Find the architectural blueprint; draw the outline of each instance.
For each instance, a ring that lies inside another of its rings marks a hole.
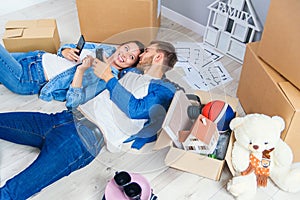
[[[183,69],[185,75],[182,77],[192,88],[200,90],[208,91],[214,88],[232,80],[229,74],[220,61],[218,61],[223,55],[212,49],[202,43],[184,42],[180,42],[175,45],[176,50],[178,57],[178,61],[175,67],[179,67]]]

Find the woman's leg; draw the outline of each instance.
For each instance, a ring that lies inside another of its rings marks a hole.
[[[50,132],[55,124],[55,115],[51,114],[47,114],[35,112],[10,112],[8,113],[0,113],[0,139],[2,139],[19,144],[27,145],[35,147],[41,149],[47,133]]]
[[[0,43],[0,82],[6,87],[14,93],[27,95],[30,94],[37,94],[46,81],[42,64],[42,54],[45,53],[41,51],[37,51],[25,53],[9,53]]]
[[[0,190],[0,199],[11,199],[15,200],[26,199],[52,183],[68,175],[72,172],[85,166],[93,160],[94,158],[81,142],[74,124],[72,114],[65,112],[59,114],[43,116],[35,115],[39,118],[44,118],[44,122],[42,122],[38,119],[34,123],[40,121],[42,123],[46,123],[40,125],[41,131],[44,134],[33,134],[31,130],[32,128],[25,128],[31,136],[27,136],[35,142],[25,141],[26,133],[22,127],[22,141],[18,133],[13,135],[18,137],[18,139],[8,138],[11,141],[28,144],[41,147],[41,152],[35,161],[28,167],[20,173],[11,179],[7,181],[5,185]],[[45,124],[47,123],[52,123],[52,128],[50,131],[46,131]],[[3,139],[3,133],[0,128],[0,135]],[[32,127],[37,126],[32,123]],[[1,121],[1,114],[0,117],[0,122]]]

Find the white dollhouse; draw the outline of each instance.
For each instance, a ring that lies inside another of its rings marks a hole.
[[[246,43],[252,42],[256,33],[261,31],[262,29],[260,24],[256,17],[256,15],[252,6],[250,0],[218,0],[208,6],[210,12],[204,36],[204,43],[209,45],[217,49],[241,63],[243,62],[246,47]]]

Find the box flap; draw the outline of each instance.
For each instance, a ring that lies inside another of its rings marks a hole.
[[[5,28],[8,29],[24,28],[26,28],[35,27],[36,25],[36,20],[17,20],[13,21],[8,21],[6,24]]]
[[[8,21],[5,26],[5,29],[9,29],[24,28],[44,27],[50,27],[52,28],[56,27],[56,23],[55,19],[41,19],[39,20],[16,20]]]
[[[222,170],[224,161],[219,160],[211,158],[207,156],[203,156],[196,153],[191,152],[176,148],[177,147],[171,147],[165,159],[165,162],[168,166],[185,171],[186,171],[197,174],[201,176],[209,178],[213,180],[219,180]]]
[[[172,146],[172,141],[171,139],[166,132],[162,129],[161,130],[158,137],[156,141],[153,149],[156,150],[158,150],[163,149],[163,148]]]
[[[232,132],[230,138],[230,140],[228,144],[227,151],[225,156],[225,160],[230,171],[233,176],[236,174],[234,173],[236,173],[232,164],[232,159],[231,161],[232,155],[232,151],[233,145],[235,141],[234,132]]]
[[[286,81],[287,82],[279,82],[278,84],[282,91],[285,95],[295,110],[296,111],[300,111],[300,92],[295,86],[290,83]]]
[[[23,31],[25,30],[21,28],[19,29],[14,29],[6,30],[3,37],[6,38],[13,38],[22,37],[23,35]]]
[[[225,94],[223,95],[212,93],[198,90],[194,92],[196,93],[195,94],[200,97],[201,103],[204,104],[205,104],[211,101],[216,100],[221,100],[226,102],[227,103],[236,111],[239,102],[238,98],[232,97]]]
[[[24,28],[23,38],[52,38],[54,34],[54,29],[50,27],[35,27],[37,28],[25,29]]]

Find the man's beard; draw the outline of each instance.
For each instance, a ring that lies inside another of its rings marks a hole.
[[[154,56],[150,56],[152,57],[145,58],[141,63],[140,61],[137,65],[137,69],[138,69],[143,72],[144,72],[148,69],[149,69],[152,64],[152,63]]]

